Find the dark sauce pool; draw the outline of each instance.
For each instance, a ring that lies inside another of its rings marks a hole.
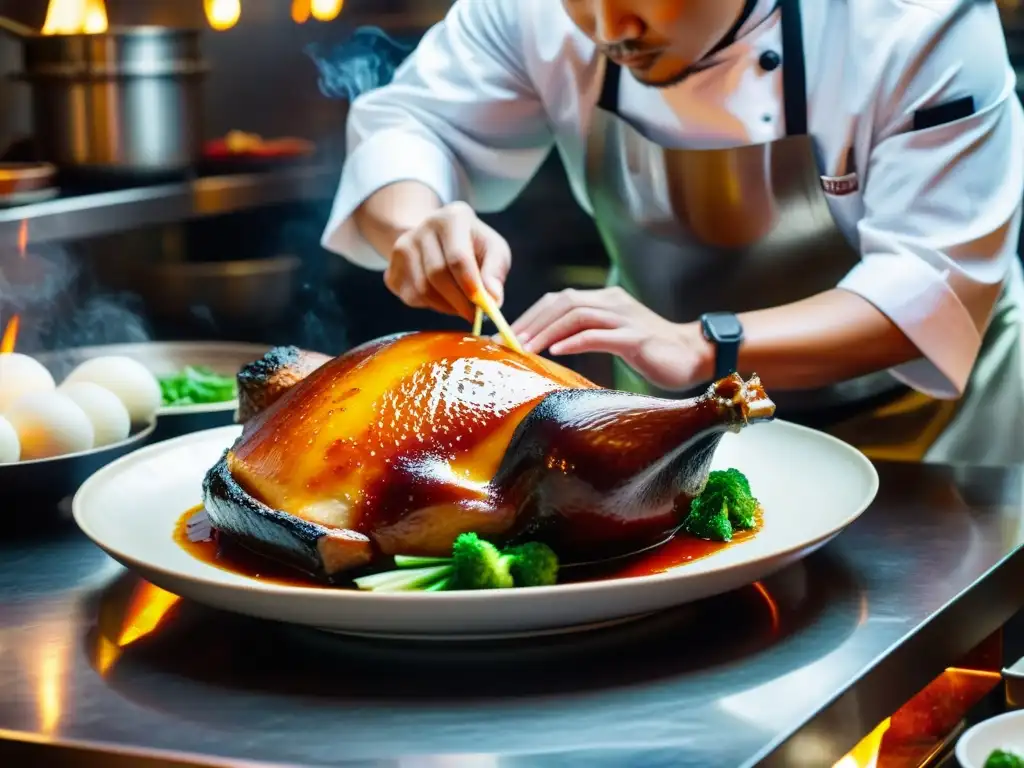
[[[565,568],[560,583],[568,583],[654,575],[703,559],[723,550],[739,545],[753,538],[761,528],[762,522],[759,518],[755,530],[736,533],[730,543],[713,542],[680,533],[660,546],[634,555],[595,565]],[[218,568],[262,582],[283,585],[331,589],[344,588],[344,585],[325,585],[291,568],[254,553],[225,537],[214,535],[212,539],[192,542],[187,535],[187,521],[203,508],[198,506],[187,511],[179,518],[174,534],[174,541],[196,559]]]

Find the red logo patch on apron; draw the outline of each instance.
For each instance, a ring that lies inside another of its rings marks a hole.
[[[821,177],[822,186],[826,194],[837,196],[845,196],[859,191],[859,175],[855,173],[840,177],[831,177],[825,176]]]

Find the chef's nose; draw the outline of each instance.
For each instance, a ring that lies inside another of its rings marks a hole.
[[[643,35],[644,27],[642,20],[634,12],[635,0],[593,0],[595,7],[594,12],[597,40],[603,44],[615,44],[637,39]]]

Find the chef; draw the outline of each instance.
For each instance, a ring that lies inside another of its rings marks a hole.
[[[349,153],[323,244],[359,265],[383,271],[384,284],[406,304],[472,318],[468,296],[481,286],[501,302],[504,279],[516,263],[504,238],[476,216],[509,205],[556,147],[577,201],[593,216],[611,260],[609,288],[546,294],[512,325],[528,350],[553,354],[610,353],[616,360],[616,387],[671,397],[693,393],[731,370],[760,374],[783,417],[837,434],[877,459],[1004,464],[1024,461],[1024,359],[1021,348],[1022,271],[1017,252],[1024,190],[1024,120],[995,2],[982,0],[456,0],[446,18],[430,30],[390,83],[354,100],[348,123]]]

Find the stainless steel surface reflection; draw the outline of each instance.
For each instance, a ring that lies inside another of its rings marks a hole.
[[[86,744],[135,751],[131,765],[220,764],[238,759],[290,765],[463,766],[663,766],[830,765],[876,724],[948,665],[995,630],[1024,604],[1022,472],[909,466],[883,466],[881,497],[862,519],[812,558],[747,589],[606,631],[512,643],[421,645],[340,637],[223,613],[175,598],[127,574],[76,533],[68,531],[45,542],[6,541],[0,550],[0,737],[71,744],[65,764],[102,764]],[[39,759],[56,760],[56,746],[37,745]],[[0,743],[0,765],[13,755]]]

